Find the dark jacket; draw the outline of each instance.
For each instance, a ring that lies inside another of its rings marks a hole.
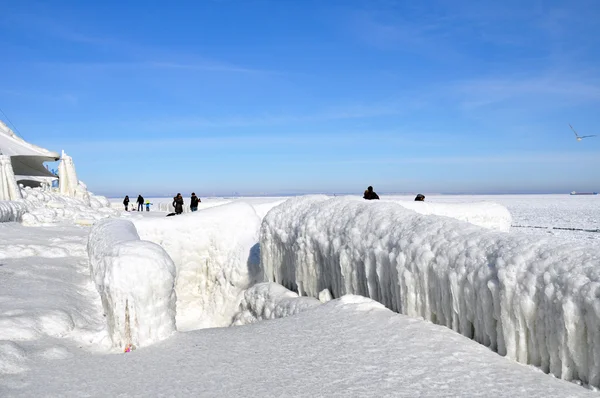
[[[144,203],[144,199],[140,194],[137,199],[137,203],[143,204]]]
[[[128,197],[126,197],[123,202],[124,205],[128,205],[130,201]]]
[[[198,207],[198,203],[202,201],[195,195],[193,195],[192,197],[191,195],[190,207]]]
[[[173,205],[175,208],[175,212],[176,214],[180,214],[183,213],[183,207],[184,203],[183,198],[174,197]]]
[[[379,196],[373,191],[371,191],[365,190],[363,198],[367,200],[372,200],[376,199],[379,200]]]

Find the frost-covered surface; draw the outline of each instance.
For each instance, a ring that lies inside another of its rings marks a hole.
[[[100,219],[111,217],[117,217],[121,214],[114,209],[110,208],[110,204],[106,198],[86,192],[86,200],[63,195],[59,193],[45,191],[38,189],[22,188],[23,202],[28,210],[22,217],[22,224],[29,226],[38,226],[43,225],[47,226],[65,223],[73,223],[85,225],[89,225]]]
[[[453,203],[418,202],[398,200],[397,203],[406,208],[414,211],[420,214],[429,214],[441,216],[445,216],[453,218],[486,228],[499,231],[509,232],[512,222],[512,218],[510,213],[507,208],[499,204],[491,202]]]
[[[21,193],[17,183],[11,162],[11,158],[7,155],[3,155],[0,149],[0,201],[11,201],[21,199]]]
[[[458,203],[463,204],[484,201],[498,203],[506,207],[509,211],[513,219],[513,227],[511,231],[540,236],[555,236],[565,240],[584,242],[600,246],[600,232],[590,232],[600,230],[600,195],[592,196],[571,196],[567,193],[564,194],[542,195],[428,195],[425,203]],[[410,201],[414,196],[401,195],[391,196],[381,196],[387,200],[397,200]]]
[[[229,326],[246,289],[263,277],[259,267],[258,239],[261,220],[252,207],[248,203],[239,202],[172,217],[135,219],[134,222],[140,237],[158,244],[163,247],[173,260],[177,268],[176,288],[177,296],[177,325],[179,330],[186,330],[207,327]]]
[[[239,313],[235,315],[233,325],[242,325],[254,323],[264,320],[282,318],[296,314],[312,308],[321,304],[320,301],[310,297],[302,297],[280,285],[275,283],[259,283],[245,291],[244,296],[240,304]]]
[[[57,396],[72,397],[160,396],[253,397],[417,397],[422,396],[507,397],[597,397],[597,394],[571,383],[552,378],[533,368],[520,365],[500,356],[452,331],[423,321],[392,313],[378,304],[362,297],[349,296],[314,308],[291,317],[239,327],[207,329],[177,334],[170,339],[145,349],[118,355],[93,355],[71,348],[68,360],[40,359],[34,364],[30,373],[0,378],[0,394],[4,397]]]
[[[23,215],[27,212],[27,208],[26,204],[21,201],[0,201],[0,223],[9,222],[17,222],[21,221]]]
[[[153,343],[167,338],[175,332],[176,297],[174,288],[175,266],[171,259],[161,247],[151,242],[141,241],[131,221],[110,219],[98,222],[92,227],[87,246],[90,263],[90,272],[101,298],[113,346],[119,348],[147,346]]]
[[[71,344],[93,350],[106,350],[109,346],[100,298],[90,278],[85,246],[87,231],[77,227],[28,228],[16,223],[0,224],[0,396],[7,397],[3,390],[3,375],[22,373],[34,365],[36,361],[67,358],[73,356],[65,346]]]
[[[348,293],[371,297],[395,311],[412,316],[419,316],[457,331],[515,360],[535,365],[562,378],[580,380],[595,386],[600,386],[600,306],[596,292],[600,287],[600,247],[566,244],[558,240],[495,232],[444,217],[420,215],[391,203],[366,203],[353,200],[310,196],[292,199],[275,208],[265,217],[261,229],[261,262],[267,279],[297,290],[303,295],[315,297],[326,287],[336,298]]]

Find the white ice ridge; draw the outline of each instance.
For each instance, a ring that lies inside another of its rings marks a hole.
[[[177,296],[177,323],[179,331],[209,327],[221,327],[230,325],[246,289],[258,281],[262,281],[262,273],[259,266],[258,240],[261,220],[252,207],[248,203],[238,202],[172,217],[140,219],[133,221],[141,238],[161,245],[172,258],[177,268],[176,288]]]
[[[298,294],[287,289],[279,284],[266,282],[254,285],[246,291],[240,304],[239,313],[235,315],[233,325],[242,325],[254,323],[259,321],[287,317],[304,311],[322,304],[319,300],[309,297],[298,296]]]
[[[394,311],[413,316],[420,316],[432,322],[446,326],[517,361],[534,365],[563,379],[580,381],[598,387],[600,381],[600,248],[562,243],[555,239],[490,231],[467,223],[444,217],[420,215],[392,203],[368,203],[345,199],[311,196],[291,199],[267,213],[261,228],[261,261],[266,278],[309,296],[316,297],[322,289],[328,288],[335,298],[350,293],[375,299]]]
[[[406,201],[394,201],[407,209],[411,209],[420,214],[429,214],[441,216],[445,216],[468,222],[475,225],[494,230],[509,232],[512,222],[512,217],[507,208],[499,204],[491,202],[457,203],[442,203],[428,202]]]
[[[120,212],[110,207],[110,203],[104,196],[97,196],[86,191],[83,198],[77,198],[64,195],[58,193],[45,191],[38,189],[25,188],[21,190],[23,197],[23,202],[27,208],[27,214],[22,215],[22,224],[30,226],[52,225],[58,223],[71,222],[79,224],[92,224],[97,220],[110,217],[115,217],[119,216]],[[84,187],[81,183],[79,187]]]
[[[154,243],[140,240],[133,224],[128,220],[111,219],[100,221],[93,226],[89,235],[88,248],[91,276],[100,294],[108,325],[109,333],[114,347],[121,348],[146,346],[166,338],[176,331],[176,296],[174,288],[175,268],[172,260],[162,248]]]

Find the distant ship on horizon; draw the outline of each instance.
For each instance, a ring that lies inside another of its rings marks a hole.
[[[572,195],[598,195],[598,193],[596,192],[579,192],[573,191],[569,194]]]

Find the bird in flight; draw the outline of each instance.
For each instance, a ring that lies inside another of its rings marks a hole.
[[[596,137],[596,135],[593,135],[579,136],[573,127],[569,124],[570,127],[573,131],[576,137],[577,142],[578,141],[581,141],[583,138]]]

